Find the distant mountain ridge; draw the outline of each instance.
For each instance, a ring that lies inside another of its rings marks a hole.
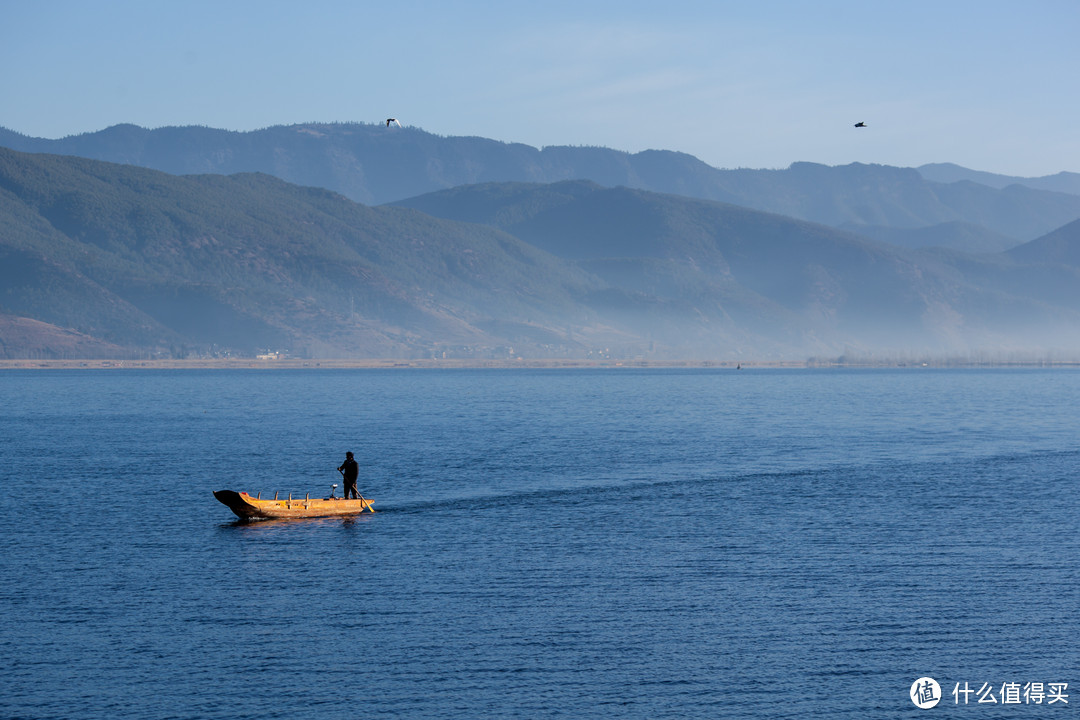
[[[615,287],[664,298],[668,306],[739,327],[799,335],[806,349],[816,340],[827,346],[843,336],[852,348],[922,347],[957,348],[987,344],[1055,347],[1080,345],[1076,322],[1080,308],[1080,266],[1073,263],[1080,245],[1080,221],[1004,255],[982,257],[941,251],[912,252],[822,226],[725,204],[580,182],[566,182],[548,185],[499,183],[456,188],[398,203],[436,216],[492,225],[585,268]]]
[[[1080,194],[1080,173],[1070,172],[1061,172],[1051,175],[1031,178],[971,170],[952,163],[935,163],[920,166],[917,170],[925,178],[933,182],[948,183],[969,181],[995,188],[1004,188],[1010,185],[1021,185],[1035,189],[1072,194]]]
[[[589,357],[597,353],[655,359],[799,359],[855,352],[959,352],[966,348],[1080,348],[1080,269],[1072,264],[1080,238],[1072,226],[1012,254],[989,257],[905,250],[822,225],[723,203],[581,181],[463,186],[407,201],[412,207],[364,207],[326,189],[298,187],[263,174],[175,176],[141,168],[71,157],[0,150],[0,342],[7,357],[97,353],[101,355],[251,354],[273,348],[302,357]]]
[[[1020,245],[1080,217],[1080,189],[1069,173],[1039,179],[990,182],[998,177],[943,165],[916,169],[858,164],[835,167],[799,162],[784,170],[717,169],[683,153],[654,149],[634,154],[598,147],[533,147],[475,137],[442,137],[411,127],[401,128],[359,123],[282,125],[245,133],[201,127],[170,127],[148,130],[128,124],[56,140],[31,138],[0,129],[0,144],[21,151],[71,155],[153,168],[173,174],[264,172],[294,184],[327,188],[364,204],[383,204],[458,186],[495,182],[554,182],[586,179],[608,187],[619,186],[718,201],[853,230],[861,227],[894,229],[897,242],[904,246],[937,237],[978,248],[973,239],[985,230],[988,252],[998,247],[1000,235]],[[948,232],[960,224],[971,226],[958,238]],[[921,237],[906,237],[907,230],[921,232]],[[936,225],[946,226],[940,231],[925,231]],[[954,176],[955,182],[932,181]]]
[[[1058,265],[1063,265],[1071,267],[1080,267],[1080,220],[1073,222],[1027,244],[1011,249],[1007,254],[1016,261],[1029,264]]]

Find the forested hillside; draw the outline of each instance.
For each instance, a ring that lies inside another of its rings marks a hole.
[[[1080,185],[1072,174],[1027,180],[972,172],[953,166],[927,165],[921,170],[862,164],[832,167],[798,162],[785,169],[719,169],[685,153],[651,150],[632,154],[602,147],[534,147],[476,137],[442,137],[416,128],[357,123],[281,125],[250,132],[233,132],[203,127],[167,127],[150,130],[127,124],[56,140],[30,138],[0,129],[0,145],[26,152],[47,152],[142,166],[178,174],[263,172],[295,184],[328,188],[362,204],[376,205],[463,185],[506,181],[549,183],[567,180],[589,180],[608,187],[620,186],[723,202],[857,231],[862,227],[892,231],[887,237],[903,246],[936,241],[948,247],[998,251],[1001,237],[1013,245],[1020,245],[1080,217]],[[986,244],[972,242],[979,234],[986,234]],[[968,229],[957,235],[951,231],[962,225]]]
[[[363,207],[327,190],[297,187],[265,175],[175,177],[151,170],[66,157],[23,154],[0,150],[0,253],[4,254],[0,308],[5,315],[35,319],[124,347],[161,349],[188,346],[249,354],[260,348],[282,348],[301,355],[348,357],[408,356],[436,352],[435,346],[492,347],[516,339],[528,346],[561,338],[567,321],[586,331],[592,322],[579,300],[597,285],[588,275],[499,231],[441,221],[411,210]],[[555,335],[544,323],[558,315]]]
[[[975,255],[940,250],[912,251],[845,231],[729,204],[585,182],[477,185],[408,200],[409,207],[367,207],[328,190],[292,185],[264,174],[174,176],[153,170],[84,159],[0,150],[0,338],[7,357],[89,355],[111,356],[248,355],[273,349],[299,357],[380,358],[453,357],[634,357],[654,359],[789,359],[857,353],[957,353],[973,349],[1076,350],[1080,315],[1074,225],[1007,254]]]

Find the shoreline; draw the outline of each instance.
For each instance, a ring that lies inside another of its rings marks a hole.
[[[305,360],[298,359],[206,358],[202,359],[136,360],[83,359],[0,359],[0,370],[113,370],[136,369],[159,370],[193,370],[197,369],[234,370],[393,369],[609,369],[617,368],[658,369],[775,369],[904,368],[908,369],[977,368],[1047,368],[1070,369],[1080,368],[1080,360],[982,361],[946,358],[912,361],[846,361],[819,359],[796,361],[719,361],[693,360],[678,361],[632,360],[504,359],[500,360],[444,359],[385,360],[381,359],[335,359]]]
[[[521,359],[480,360],[476,359],[274,359],[268,360],[247,358],[239,359],[209,358],[205,359],[135,360],[83,359],[68,360],[36,359],[0,359],[0,370],[11,369],[178,369],[383,369],[500,369],[617,368],[737,368],[738,362],[688,361]],[[753,363],[753,367],[806,367],[805,362],[769,362],[765,363]]]

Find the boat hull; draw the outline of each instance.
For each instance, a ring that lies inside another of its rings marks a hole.
[[[247,493],[228,490],[214,491],[214,496],[242,519],[269,519],[310,518],[357,515],[365,511],[374,512],[371,499],[317,498],[262,499],[251,496]]]

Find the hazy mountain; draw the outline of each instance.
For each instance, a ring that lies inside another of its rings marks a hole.
[[[787,171],[728,171],[745,174],[740,191],[722,199],[739,204],[838,227],[875,226],[914,229],[956,222],[980,226],[991,232],[1025,242],[1080,217],[1080,196],[1036,190],[1020,186],[1010,186],[1000,190],[969,182],[944,184],[925,181],[916,170],[861,164],[833,167],[808,163],[795,163]]]
[[[1008,252],[1009,256],[1018,262],[1030,264],[1057,265],[1064,265],[1080,269],[1080,221],[1075,221],[1031,242],[1015,248]]]
[[[1064,347],[1080,325],[1075,268],[1003,255],[987,259],[959,253],[909,251],[824,226],[728,204],[577,181],[548,184],[490,184],[457,188],[408,201],[409,207],[365,207],[327,190],[294,186],[263,174],[175,176],[141,168],[76,158],[0,150],[0,336],[6,354],[226,352],[249,354],[266,347],[314,357],[427,357],[444,354],[468,357],[583,357],[604,349],[620,357],[717,359],[833,356],[846,352],[960,352],[967,348]]]
[[[1011,237],[988,230],[982,226],[961,222],[948,222],[931,226],[916,228],[902,228],[845,224],[842,228],[876,240],[894,245],[913,249],[930,248],[944,248],[974,254],[999,253],[1022,244]]]
[[[1080,196],[1023,186],[999,188],[973,182],[929,182],[934,165],[918,170],[859,164],[835,167],[799,162],[784,170],[717,169],[683,153],[655,150],[632,154],[598,147],[548,147],[543,149],[473,137],[441,137],[410,127],[346,123],[281,126],[250,132],[232,132],[201,127],[169,127],[149,130],[127,125],[56,140],[31,138],[0,130],[0,144],[22,151],[56,153],[149,167],[175,174],[263,172],[296,184],[328,188],[364,204],[381,204],[460,185],[507,181],[547,183],[584,178],[608,187],[620,186],[725,202],[834,226],[862,226],[913,229],[964,222],[1023,243],[1080,217]]]
[[[613,286],[654,295],[720,325],[729,320],[734,327],[768,328],[770,337],[798,337],[801,347],[842,342],[855,349],[933,348],[940,351],[989,346],[1080,347],[1076,334],[1080,297],[1046,292],[1044,280],[1056,283],[1071,272],[1058,266],[1034,270],[1004,255],[981,258],[961,253],[908,251],[825,227],[725,204],[580,182],[550,184],[497,184],[463,187],[406,200],[399,204],[444,217],[490,224],[584,267]]]
[[[920,174],[928,180],[940,183],[949,183],[968,181],[999,189],[1016,184],[1040,190],[1080,195],[1080,174],[1072,172],[1060,172],[1053,175],[1030,178],[1011,176],[972,170],[950,163],[936,163],[921,166],[917,168]]]
[[[259,348],[286,349],[305,356],[411,357],[436,351],[436,346],[467,345],[488,348],[514,341],[530,348],[562,341],[569,325],[579,339],[606,338],[580,299],[600,286],[583,272],[499,231],[442,221],[405,209],[364,207],[326,190],[295,187],[265,175],[176,177],[149,170],[61,156],[22,154],[0,149],[0,314],[36,320],[114,345],[151,350],[213,346],[249,354]]]

